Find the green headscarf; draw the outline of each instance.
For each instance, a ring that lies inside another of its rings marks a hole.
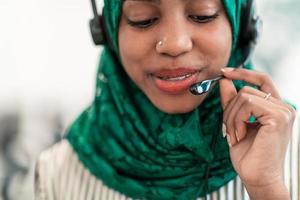
[[[97,77],[96,92],[94,101],[78,118],[69,129],[67,138],[77,154],[80,160],[89,171],[108,186],[132,198],[165,200],[170,199],[191,200],[216,190],[231,180],[236,176],[229,157],[228,144],[222,137],[222,112],[218,86],[214,87],[202,104],[190,113],[174,115],[167,114],[160,111],[152,104],[144,94],[130,79],[126,74],[119,58],[118,41],[118,28],[122,7],[123,0],[104,0],[103,14],[107,27],[108,35],[113,43],[113,51],[105,44],[101,57]],[[239,29],[239,17],[243,0],[224,0],[224,5],[227,11],[233,30],[233,46],[229,66],[236,66],[239,52],[236,46]],[[236,82],[236,86],[239,90],[244,84]]]

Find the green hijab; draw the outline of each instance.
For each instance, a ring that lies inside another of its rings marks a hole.
[[[236,174],[232,166],[229,156],[228,144],[222,136],[222,111],[218,86],[214,87],[202,104],[190,113],[173,115],[167,114],[160,111],[153,105],[143,93],[130,79],[124,71],[119,57],[118,42],[118,26],[122,9],[122,0],[104,0],[103,14],[107,28],[108,35],[112,41],[113,49],[105,45],[101,55],[97,77],[96,92],[93,103],[77,118],[68,131],[67,138],[83,165],[95,176],[100,179],[109,187],[132,198],[165,200],[170,199],[191,200],[216,190],[234,178]],[[223,0],[231,23],[233,32],[233,43],[232,52],[229,63],[230,66],[238,66],[239,50],[236,46],[240,22],[239,22],[242,0]],[[241,82],[235,82],[237,90],[244,86]]]

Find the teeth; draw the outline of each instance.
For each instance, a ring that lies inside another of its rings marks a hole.
[[[191,74],[186,74],[188,75],[183,75],[183,76],[168,78],[170,77],[159,77],[160,79],[170,81],[180,81],[185,79],[193,75]]]

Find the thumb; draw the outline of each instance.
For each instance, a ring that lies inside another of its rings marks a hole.
[[[221,103],[224,110],[226,107],[233,98],[237,95],[237,91],[234,85],[232,80],[225,78],[224,78],[219,81],[220,87],[220,89]]]

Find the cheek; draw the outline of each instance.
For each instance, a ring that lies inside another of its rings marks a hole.
[[[136,83],[137,79],[136,81],[135,79],[140,76],[134,76],[139,73],[138,68],[140,64],[140,59],[141,55],[139,55],[140,53],[139,47],[134,41],[130,39],[132,36],[126,28],[122,28],[122,24],[119,29],[119,34],[118,38],[119,42],[119,48],[122,65],[123,65],[124,69],[131,79],[133,79]]]
[[[124,24],[124,20],[121,20],[119,30],[118,41],[119,39],[119,47],[121,59],[125,70],[130,77],[136,82],[140,82],[143,81],[143,66],[146,66],[146,63],[148,63],[147,59],[149,59],[149,55],[150,51],[149,47],[152,47],[148,39],[147,41],[145,34],[141,34],[137,33],[130,27],[126,24]]]
[[[138,62],[140,56],[139,46],[134,43],[136,42],[130,39],[132,37],[128,32],[126,29],[122,29],[120,26],[119,41],[119,46],[120,54],[122,61],[122,62],[125,66],[129,63],[133,63]]]
[[[220,56],[219,55],[220,63],[221,61],[223,65],[226,65],[228,62],[230,56],[232,45],[232,32],[231,27],[227,19],[223,19],[222,21],[223,26],[219,26],[216,30],[215,35],[215,41],[216,45],[214,45],[219,47],[216,50]]]
[[[218,54],[221,55],[221,60],[222,58],[223,62],[227,62],[224,64],[227,64],[231,52],[232,44],[232,34],[230,25],[228,24],[229,25],[221,29],[217,29],[219,30],[216,33],[216,37],[215,35],[216,40],[216,44],[218,47],[219,48],[215,51],[220,53]]]
[[[124,21],[126,20],[122,18],[120,22],[118,39],[119,41],[119,45],[120,53],[122,58],[126,58],[126,60],[130,60],[132,62],[140,62],[145,58],[146,58],[150,50],[151,45],[150,42],[149,38],[146,33],[141,34],[141,33],[135,30],[131,27]]]
[[[225,66],[228,62],[230,56],[232,44],[232,34],[231,27],[228,21],[228,20],[221,18],[215,25],[210,27],[206,29],[202,33],[202,37],[198,39],[199,48],[201,48],[201,52],[205,52],[204,53],[209,61],[209,65],[220,68]]]

